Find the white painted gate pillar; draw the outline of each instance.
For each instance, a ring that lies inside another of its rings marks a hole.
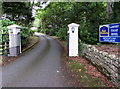
[[[16,56],[21,53],[21,38],[20,31],[21,27],[17,25],[9,25],[11,26],[7,26],[9,33],[9,56]]]
[[[68,55],[71,56],[78,56],[78,30],[79,24],[73,23],[72,23],[68,25],[69,29],[68,34],[69,34],[68,41],[68,51],[69,51]]]

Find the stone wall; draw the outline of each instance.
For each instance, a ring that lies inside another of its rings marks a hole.
[[[120,66],[120,58],[119,58],[116,56],[112,54],[108,54],[107,52],[99,51],[95,46],[91,45],[82,44],[79,46],[83,48],[80,49],[82,49],[81,54],[87,59],[95,66],[97,67],[99,71],[100,71],[105,75],[110,78],[111,78],[111,79],[115,85],[120,86],[119,84],[120,82],[120,68],[119,70]]]

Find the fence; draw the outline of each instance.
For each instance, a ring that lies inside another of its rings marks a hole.
[[[1,37],[0,44],[0,55],[4,56],[8,56],[9,52],[9,35],[7,34],[1,34],[1,35],[0,39]]]

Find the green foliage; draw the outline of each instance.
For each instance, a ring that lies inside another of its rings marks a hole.
[[[1,30],[0,30],[0,43],[2,42],[2,35],[1,34],[2,34]],[[1,29],[1,28],[0,28]]]
[[[73,73],[74,72],[77,72],[78,74],[82,72],[86,71],[83,64],[73,61],[70,61],[72,62],[68,65],[71,69],[72,68]],[[77,71],[80,69],[81,69],[81,71]]]
[[[0,43],[2,42],[2,35],[1,34],[4,34],[2,33],[7,34],[8,34],[8,31],[7,26],[14,24],[15,23],[9,20],[0,20]],[[4,40],[8,41],[8,36],[4,36]]]
[[[30,31],[29,31],[28,27],[22,27],[21,32],[21,37],[22,41],[21,39],[22,43],[21,41],[22,46],[24,46],[28,43],[30,35]]]
[[[1,26],[4,27],[14,24],[16,23],[14,21],[6,20],[0,20]]]
[[[38,27],[37,28],[41,27],[40,22],[40,20],[36,18],[34,22],[33,23],[34,27]]]
[[[49,29],[45,28],[47,29],[38,29],[37,33],[38,32],[39,32],[47,34],[52,36],[56,34],[55,33],[54,29]]]
[[[1,33],[3,30],[4,33],[8,33],[7,25],[8,26],[14,24],[15,24],[15,22],[8,20],[0,20],[0,27]]]
[[[29,36],[33,34],[33,32],[30,32],[28,28],[27,27],[23,27],[21,30],[21,34],[22,46],[24,46],[28,43],[29,37]],[[0,32],[2,35],[2,29],[4,34],[8,34],[8,31],[7,26],[14,24],[15,24],[15,22],[8,20],[0,20]],[[0,39],[2,39],[2,36],[0,36]],[[9,39],[7,38],[9,37],[5,38],[5,39]]]
[[[59,32],[56,32],[56,36],[60,37],[62,40],[67,40],[67,33],[66,28],[61,28],[57,31]]]
[[[84,56],[83,51],[84,50],[86,46],[79,42],[78,51],[79,49],[79,56]]]
[[[120,2],[114,2],[114,9],[113,14],[114,12],[113,16],[114,20],[113,18],[114,23],[116,23],[120,22]]]
[[[97,45],[101,45],[100,41],[98,44],[97,42]]]
[[[7,18],[11,20],[12,21],[16,21],[16,24],[23,25],[27,26],[29,23],[30,22],[33,20],[32,15],[32,6],[30,2],[3,2],[2,6],[3,12],[3,14],[6,14]]]
[[[33,36],[35,34],[33,33],[37,31],[31,30],[30,30],[30,36]]]
[[[80,38],[83,43],[91,44],[95,44],[99,43],[99,25],[105,24],[109,24],[114,22],[118,23],[120,18],[120,3],[114,3],[113,14],[113,18],[108,20],[108,18],[106,16],[108,12],[106,10],[107,6],[107,2],[52,2],[43,10],[39,10],[38,9],[36,18],[39,19],[40,19],[41,24],[40,28],[43,29],[48,29],[50,30],[45,30],[46,33],[52,35],[50,34],[54,35],[58,36],[65,40],[66,39],[66,35],[65,33],[68,27],[66,26],[71,23],[76,23],[80,24],[79,31],[79,40]],[[53,34],[52,33],[53,31]]]
[[[97,86],[101,87],[105,87],[105,86],[101,81],[99,78],[93,78],[93,76],[91,76],[91,75],[86,73],[85,65],[84,65],[81,63],[74,61],[69,61],[69,63],[67,64],[71,71],[73,71],[78,77],[78,78],[82,84],[83,86],[92,87],[99,87]]]
[[[38,31],[46,34],[50,33],[49,32],[49,29],[41,29]]]
[[[48,29],[48,33],[47,34],[51,36],[54,36],[56,31],[54,30],[56,29]]]

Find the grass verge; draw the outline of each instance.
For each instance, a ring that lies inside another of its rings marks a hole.
[[[33,37],[30,37],[29,43],[22,49],[22,53],[26,52],[27,51],[33,47],[33,45],[34,47],[37,42],[38,44],[39,38],[40,37],[35,36],[31,36]]]
[[[68,61],[70,62],[66,65],[72,70],[70,71],[74,72],[77,76],[78,74],[78,78],[81,83],[81,85],[82,83],[84,87],[105,87],[105,86],[100,80],[96,78],[92,78],[92,76],[88,74],[84,73],[86,72],[86,68],[85,70],[84,65],[75,61]]]
[[[84,87],[114,87],[114,86],[111,82],[110,83],[108,79],[107,81],[107,78],[103,75],[90,63],[84,58],[79,56],[80,57],[68,57],[67,54],[67,42],[65,41],[63,41],[57,38],[58,37],[52,37],[55,39],[59,42],[64,49],[63,58],[63,60],[62,60],[67,67],[68,69],[69,70],[77,76],[77,78],[79,81],[83,86]]]

